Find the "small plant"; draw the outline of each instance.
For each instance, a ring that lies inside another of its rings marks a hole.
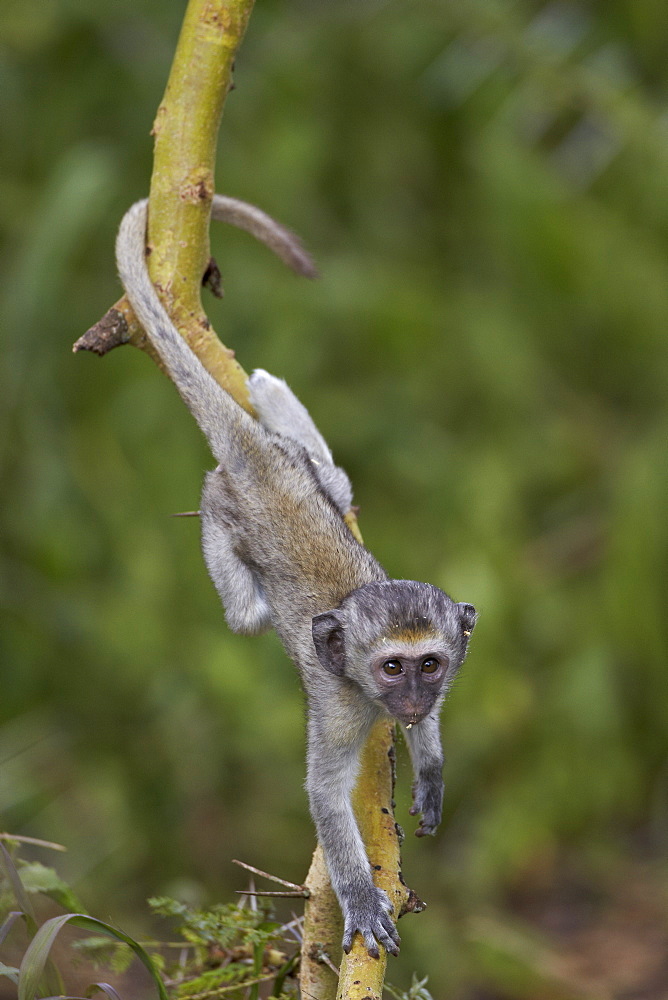
[[[259,996],[259,984],[273,979],[272,998],[281,995],[287,978],[294,972],[298,956],[294,949],[294,939],[289,951],[285,950],[286,935],[296,922],[284,926],[273,920],[271,905],[263,900],[258,902],[251,896],[251,905],[217,904],[208,909],[194,908],[169,898],[156,898],[148,901],[155,914],[178,920],[177,930],[191,950],[187,962],[182,958],[176,967],[168,968],[170,992],[180,1000],[200,1000],[220,994],[233,993],[233,986],[244,987],[252,986],[250,998]]]
[[[148,901],[154,913],[175,920],[178,941],[154,941],[141,943],[114,926],[88,915],[69,886],[60,878],[54,869],[22,859],[19,849],[23,838],[0,835],[0,975],[16,984],[19,1000],[67,995],[61,974],[51,957],[51,950],[62,928],[67,925],[93,932],[93,936],[80,939],[71,944],[75,953],[114,973],[125,972],[134,958],[138,958],[150,973],[160,1000],[247,1000],[258,1000],[260,984],[271,983],[271,1000],[286,1000],[295,996],[295,970],[298,959],[299,918],[284,926],[272,919],[270,904],[255,899],[237,904],[217,904],[208,909],[191,907],[167,897]],[[4,964],[1,955],[16,925],[23,924],[29,941],[19,965]],[[33,897],[47,897],[67,912],[39,923]],[[107,982],[93,982],[86,991],[87,997],[96,991],[104,992],[111,1000],[122,1000],[115,988]],[[37,842],[58,850],[60,846]]]
[[[417,975],[413,973],[412,982],[408,991],[400,991],[386,982],[384,987],[386,992],[396,1000],[433,1000],[432,994],[425,988],[429,978],[418,979]]]
[[[52,947],[64,926],[73,926],[93,933],[70,942],[73,966],[84,958],[94,967],[116,975],[125,973],[137,957],[151,974],[159,1000],[259,1000],[261,984],[271,984],[268,1000],[294,1000],[297,994],[298,966],[302,918],[296,917],[285,925],[275,921],[270,901],[257,898],[253,890],[239,903],[219,903],[207,908],[191,906],[169,897],[152,898],[148,902],[153,913],[170,921],[174,930],[169,939],[141,942],[112,925],[89,915],[69,885],[50,867],[21,858],[21,847],[26,842],[61,851],[62,846],[0,833],[0,976],[9,979],[17,988],[17,1000],[38,1000],[43,997],[76,1000],[68,997],[63,975],[51,956]],[[407,992],[385,983],[385,992],[395,1000],[434,1000],[426,988],[427,979],[415,976]],[[17,952],[15,928],[22,924],[29,940],[18,965],[5,964],[1,959],[11,943]],[[86,997],[101,991],[110,1000],[124,1000],[116,987],[105,981],[91,982],[85,992]],[[37,903],[40,897],[49,899],[67,912],[39,922]]]

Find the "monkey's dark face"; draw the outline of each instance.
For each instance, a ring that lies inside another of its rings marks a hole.
[[[400,646],[394,652],[387,649],[371,661],[371,672],[378,691],[377,699],[390,714],[404,725],[411,726],[420,722],[430,713],[443,689],[447,676],[450,659],[442,650],[435,652],[426,645],[420,644],[424,648],[416,650]]]

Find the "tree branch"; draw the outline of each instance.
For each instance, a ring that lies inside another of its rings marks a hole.
[[[234,352],[220,342],[201,307],[201,283],[209,262],[209,221],[214,190],[213,177],[218,129],[225,99],[231,87],[234,58],[242,40],[255,0],[189,0],[167,86],[154,123],[154,165],[150,188],[148,236],[149,270],[163,304],[186,341],[218,382],[245,408],[251,410],[246,383],[247,376],[234,357]],[[158,365],[158,358],[137,322],[124,296],[74,346],[74,351],[91,350],[101,354],[123,343],[130,343],[148,353]]]
[[[214,189],[213,179],[218,128],[225,100],[231,86],[234,57],[242,40],[253,5],[253,0],[190,0],[184,20],[164,97],[158,109],[153,129],[155,137],[154,164],[149,197],[148,243],[150,250],[149,271],[167,311],[188,343],[217,381],[246,408],[250,409],[245,373],[234,357],[234,352],[223,346],[215,334],[201,306],[201,281],[209,261],[209,218]]]
[[[395,749],[394,742],[395,726],[391,720],[381,720],[373,729],[362,753],[361,768],[353,799],[356,816],[373,870],[375,883],[385,890],[394,908],[395,919],[409,911],[419,912],[425,906],[407,887],[402,879],[400,849],[401,841],[394,815]],[[343,956],[336,1000],[381,1000],[387,956],[382,947],[380,959],[371,959],[358,934],[350,954]]]

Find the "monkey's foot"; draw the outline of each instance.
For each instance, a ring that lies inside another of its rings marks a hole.
[[[383,890],[372,885],[359,888],[350,894],[353,898],[341,902],[344,918],[344,933],[342,946],[346,954],[350,952],[355,934],[360,933],[369,954],[375,958],[379,957],[378,943],[395,956],[399,953],[400,938],[391,916],[392,907],[387,895]]]

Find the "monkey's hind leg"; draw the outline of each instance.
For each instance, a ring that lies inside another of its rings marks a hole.
[[[224,495],[224,485],[217,471],[206,475],[201,505],[202,547],[205,563],[223,604],[229,628],[234,632],[252,635],[266,631],[272,626],[270,609],[261,583],[252,569],[240,557],[235,545],[233,529],[226,507]]]
[[[274,376],[262,369],[256,369],[249,378],[248,387],[251,401],[263,426],[274,433],[291,438],[303,445],[312,457],[324,462],[332,463],[332,455],[324,439],[316,427],[307,410],[294,394],[285,381]]]
[[[343,514],[348,512],[352,503],[352,490],[350,482],[344,470],[335,466],[331,452],[307,410],[284,381],[261,369],[256,369],[249,378],[248,385],[251,402],[258,415],[259,422],[269,431],[297,442],[305,448],[313,464],[315,474],[322,488]]]

